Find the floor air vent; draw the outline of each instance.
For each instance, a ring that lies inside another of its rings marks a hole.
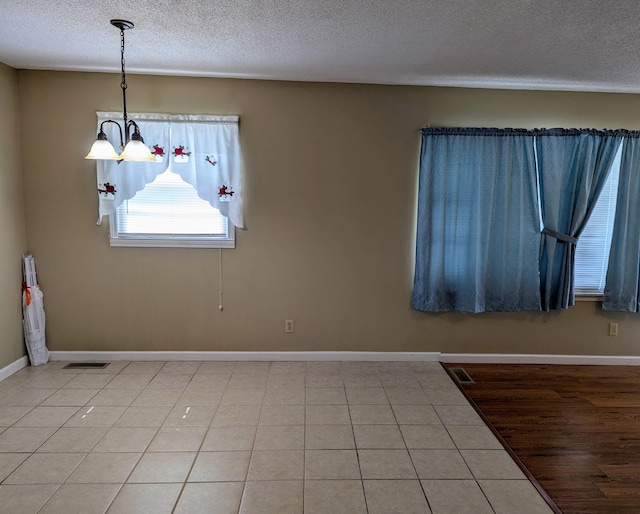
[[[69,363],[61,369],[103,369],[107,367],[110,363],[98,362],[76,362],[72,363]]]
[[[453,373],[458,381],[459,382],[463,384],[471,384],[475,383],[474,381],[466,371],[462,368],[451,368],[452,373]]]

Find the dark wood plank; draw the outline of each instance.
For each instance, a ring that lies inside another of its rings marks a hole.
[[[597,500],[607,499],[605,495],[594,482],[582,480],[571,480],[564,476],[557,479],[540,479],[538,482],[551,497],[575,498],[581,501],[588,499]]]
[[[633,480],[640,476],[640,463],[635,462],[633,463],[605,464],[599,466],[608,478],[617,479],[626,479]]]
[[[622,392],[615,394],[603,394],[603,393],[591,395],[587,395],[586,398],[589,402],[598,407],[635,407],[640,408],[640,399],[638,394],[634,393],[627,393]]]
[[[629,496],[640,497],[640,481],[636,481],[626,480],[622,482],[609,480],[599,480],[595,483],[602,492],[609,498],[622,496],[627,497]]]
[[[457,364],[448,367],[463,367],[476,383],[460,386],[512,453],[522,464],[539,489],[544,491],[563,513],[619,514],[640,513],[640,367],[613,366],[525,365],[488,364]]]

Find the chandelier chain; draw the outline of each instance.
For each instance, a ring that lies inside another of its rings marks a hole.
[[[121,88],[126,90],[127,86],[126,82],[125,65],[125,59],[124,55],[125,47],[125,42],[124,29],[121,28],[120,33],[121,31]]]
[[[127,90],[125,67],[125,59],[124,55],[125,49],[125,37],[124,33],[125,27],[121,25],[120,29],[121,37],[121,83],[120,85],[122,90],[123,104],[123,115],[125,139],[125,143],[128,143],[130,139],[129,134],[129,127],[126,102],[126,88]]]

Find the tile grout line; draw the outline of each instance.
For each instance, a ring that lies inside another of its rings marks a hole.
[[[114,427],[117,422],[125,413],[127,409],[126,407],[122,414],[116,419],[111,427],[106,427],[105,433],[100,437],[86,454],[85,456],[72,471],[66,478],[63,483],[60,487],[67,484],[69,479],[73,474],[88,457],[107,434],[110,429]],[[110,507],[114,500],[122,489],[124,485],[139,462],[144,454],[143,451],[138,458],[131,471],[127,477],[124,480],[122,484],[118,484],[119,486],[116,492],[107,509]],[[92,398],[88,400],[83,407],[90,403],[93,398],[101,391],[106,390],[106,385],[110,382],[107,382]],[[88,376],[92,375],[83,372],[77,376]],[[114,375],[118,376],[120,372],[119,372]],[[69,382],[75,380],[75,378],[70,381]],[[138,394],[136,398],[140,395]],[[61,388],[59,391],[63,389]]]
[[[43,504],[38,510],[38,512],[41,512],[60,489],[66,484],[68,479],[73,473],[87,457],[91,453],[91,449],[85,456],[74,468],[68,475],[60,484],[56,484],[57,486],[55,490],[47,500]],[[85,405],[78,407],[76,413],[72,416],[38,447],[31,454],[25,461],[25,462],[32,456],[36,454],[39,449],[43,446],[62,429],[67,422],[81,411],[86,406],[86,402]],[[108,427],[105,432],[92,447],[93,450],[106,434]],[[65,385],[77,378],[75,377],[70,380],[57,389],[57,392],[61,391]],[[118,490],[114,496],[115,498],[123,486],[123,484],[119,484]],[[37,405],[40,405],[56,393],[54,393]],[[79,376],[86,374],[83,372],[76,374]],[[105,388],[106,384],[98,390],[100,391]],[[88,404],[95,395],[87,402]],[[65,453],[70,453],[68,452],[62,452]]]
[[[345,400],[347,405],[347,410],[349,414],[350,425],[353,438],[355,451],[358,464],[358,468],[360,476],[360,483],[362,488],[362,492],[364,500],[365,509],[368,514],[369,510],[365,489],[361,463],[360,460],[360,455],[357,444],[355,435],[355,431],[352,417],[351,408],[346,393],[346,387],[344,384],[344,377],[341,369],[341,376],[342,388],[344,392],[345,396]]]
[[[227,387],[233,373],[233,370],[224,386],[220,399],[207,426],[204,436],[198,448],[195,453],[196,454],[186,474],[178,495],[173,506],[172,513],[173,514],[177,508],[179,504],[185,489],[189,481],[190,476],[201,452],[210,429],[216,414],[221,404],[222,398],[227,389]],[[190,383],[196,375],[198,370],[202,367],[202,361],[189,382]],[[186,385],[185,392],[188,387],[189,384]],[[239,503],[238,510],[240,507]]]
[[[458,453],[462,459],[470,473],[473,478],[473,480],[485,499],[486,499],[487,503],[491,509],[495,514],[495,509],[493,505],[489,500],[485,492],[481,487],[477,479],[469,467],[467,462],[454,440],[454,445]],[[440,420],[446,431],[450,434],[448,428],[437,409],[433,408],[436,414]],[[445,367],[449,380],[456,385],[455,381],[453,377],[449,371]],[[441,366],[444,367],[444,366],[441,362]]]
[[[119,486],[117,491],[109,503],[109,504],[105,510],[106,513],[113,505],[116,499],[125,486],[138,465],[144,456],[148,447],[156,436],[159,430],[158,427],[144,451],[140,452],[140,455],[136,462],[132,467],[130,471]],[[117,422],[127,411],[128,407],[126,407],[122,413],[107,430],[102,438],[96,444],[94,448],[104,439],[111,428],[114,428]],[[130,364],[126,364],[112,379],[113,380],[122,373],[122,371]],[[142,394],[143,389],[136,396],[129,405],[130,408],[137,398]],[[112,381],[108,381],[102,389],[103,390],[108,389],[107,385]]]
[[[304,514],[305,508],[306,478],[306,454],[307,450],[306,446],[307,440],[306,441],[307,429],[307,367],[305,363],[304,384],[304,389],[303,402],[304,414],[303,423],[304,421],[303,430],[303,458],[302,481],[302,513]]]
[[[249,459],[247,464],[247,468],[243,485],[243,490],[240,496],[240,501],[238,505],[238,514],[241,512],[247,493],[247,484],[248,480],[254,453],[258,430],[260,426],[260,420],[264,403],[264,395],[263,395],[256,423],[256,429],[253,438],[253,444],[251,445],[251,449],[249,453]],[[235,372],[235,366],[234,370],[230,376],[225,389],[221,398],[221,403],[225,392],[230,389],[244,389],[242,388],[229,388],[228,386]],[[267,381],[264,386],[265,394],[266,396],[266,385],[268,381],[268,373],[267,375]],[[268,369],[271,370],[271,364]]]
[[[396,414],[390,399],[387,392],[387,388],[385,386],[384,390],[393,414],[405,447],[408,456],[413,468],[416,475],[417,480],[426,502],[429,512],[433,512],[430,502],[423,485],[413,459],[410,452],[406,441],[405,436],[400,427],[400,423],[398,422]],[[422,384],[418,381],[420,385],[420,389],[425,395],[430,403],[430,400],[424,391]],[[413,369],[411,373],[415,373]]]

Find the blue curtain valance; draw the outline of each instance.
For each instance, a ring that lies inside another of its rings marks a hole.
[[[516,136],[528,135],[531,131],[527,129],[511,128],[475,128],[471,127],[467,128],[463,127],[424,127],[421,130],[423,136],[499,136],[507,136],[511,135]]]
[[[421,130],[422,135],[469,136],[540,136],[573,137],[581,135],[606,136],[633,138],[640,138],[640,130],[614,129],[572,128],[536,128],[532,129],[518,128],[501,128],[489,127],[485,128],[471,127],[423,127]]]

